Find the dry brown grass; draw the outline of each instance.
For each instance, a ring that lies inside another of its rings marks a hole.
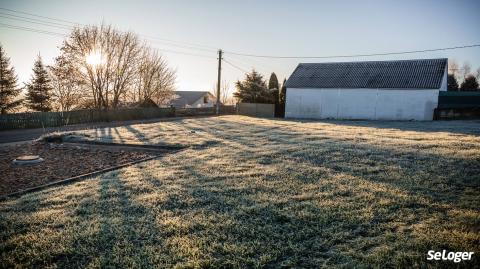
[[[194,144],[190,149],[152,161],[110,173],[79,183],[50,189],[0,203],[0,266],[103,267],[280,267],[420,267],[453,266],[447,262],[426,262],[426,253],[429,249],[443,250],[479,252],[480,234],[480,123],[475,121],[431,122],[294,121],[261,119],[237,116],[225,116],[92,130],[98,139],[130,143],[165,143]],[[479,264],[477,260],[460,264],[467,267]]]

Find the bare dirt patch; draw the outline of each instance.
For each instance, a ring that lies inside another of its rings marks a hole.
[[[12,193],[56,181],[105,169],[159,155],[166,151],[156,150],[129,149],[125,147],[117,147],[77,144],[32,142],[34,143],[12,145],[0,147],[0,170],[2,174],[0,178],[0,195]],[[33,165],[16,165],[12,163],[12,160],[22,155],[38,155],[45,160],[41,163]]]

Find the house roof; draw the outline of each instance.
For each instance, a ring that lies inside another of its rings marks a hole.
[[[447,64],[448,59],[419,59],[415,60],[377,61],[349,62],[313,63],[300,63],[286,82],[286,88],[394,88],[408,88],[417,89],[421,88],[436,89],[441,87],[444,74]]]
[[[172,105],[176,107],[184,107],[187,105],[191,105],[201,98],[205,95],[210,93],[207,91],[175,91],[175,95],[179,96],[178,97],[172,101]]]

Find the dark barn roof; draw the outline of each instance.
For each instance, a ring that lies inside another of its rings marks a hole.
[[[184,107],[187,105],[191,105],[205,95],[210,93],[207,91],[175,91],[175,95],[179,96],[178,97],[177,99],[172,100],[172,105],[175,107]]]
[[[440,88],[442,84],[442,80],[447,64],[447,59],[421,59],[417,60],[377,61],[351,62],[311,63],[300,63],[285,84],[287,88],[389,88],[409,88],[416,89],[421,88],[436,89]]]

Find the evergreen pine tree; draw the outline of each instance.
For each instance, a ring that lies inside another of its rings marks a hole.
[[[268,89],[279,89],[279,85],[277,77],[275,73],[273,71],[271,75],[272,76],[270,76],[268,85]]]
[[[279,91],[278,98],[278,104],[276,107],[276,116],[279,117],[283,117],[285,116],[285,112],[286,88],[285,83],[286,85],[286,80],[285,78]]]
[[[10,59],[6,55],[4,51],[2,46],[0,44],[0,114],[6,114],[11,111],[14,111],[22,102],[22,100],[15,100],[18,95],[19,95],[21,90],[18,86],[18,79],[16,75],[13,67],[10,67]]]
[[[447,90],[450,91],[458,91],[459,87],[456,77],[452,74],[449,74],[447,78]]]
[[[239,102],[250,103],[274,103],[275,101],[272,97],[267,87],[266,83],[263,79],[263,76],[254,70],[250,73],[246,74],[246,77],[244,81],[237,81],[236,84],[237,92],[234,93],[234,95],[238,100]]]
[[[51,82],[46,69],[39,54],[38,57],[34,64],[33,71],[33,75],[30,82],[26,84],[27,92],[26,101],[27,99],[27,107],[35,111],[47,112],[52,110],[51,105],[51,93],[52,89]]]
[[[284,106],[285,105],[286,95],[286,88],[285,83],[286,85],[286,80],[285,78],[282,84],[282,86],[280,90],[279,97],[279,103]]]
[[[268,88],[269,89],[273,99],[274,103],[278,104],[279,98],[279,85],[277,77],[275,73],[273,71],[269,79]]]
[[[479,84],[475,76],[473,75],[468,75],[462,83],[460,89],[460,90],[465,91],[475,91],[479,89]]]

